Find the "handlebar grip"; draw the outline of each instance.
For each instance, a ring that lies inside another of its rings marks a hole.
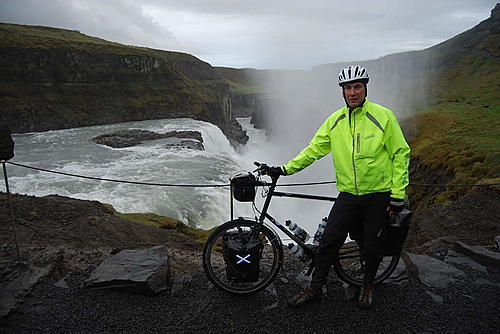
[[[258,162],[254,162],[254,164],[255,166],[260,167],[261,165],[262,164]]]

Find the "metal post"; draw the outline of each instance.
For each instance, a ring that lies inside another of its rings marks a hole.
[[[234,218],[233,207],[233,186],[231,182],[230,184],[230,206],[231,218],[231,222]]]
[[[11,217],[14,235],[17,254],[18,262],[22,262],[21,261],[19,246],[16,229],[15,220],[14,210],[11,197],[10,198],[10,193],[8,181],[7,172],[5,161],[2,161],[4,177],[5,181],[7,197],[7,199],[9,203],[11,213]]]

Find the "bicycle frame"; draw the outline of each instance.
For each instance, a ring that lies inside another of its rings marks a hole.
[[[276,177],[272,177],[272,181],[271,183],[259,181],[257,184],[259,186],[269,186],[269,190],[267,195],[261,212],[258,221],[259,227],[263,225],[265,219],[269,220],[271,223],[284,233],[292,240],[298,244],[304,251],[308,257],[312,258],[313,252],[305,243],[297,237],[288,229],[268,213],[268,209],[273,196],[282,197],[302,198],[305,199],[320,200],[333,202],[337,199],[334,197],[322,196],[303,194],[296,193],[282,192],[275,191],[276,186],[278,178]]]

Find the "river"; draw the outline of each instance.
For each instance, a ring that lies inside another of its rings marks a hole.
[[[262,130],[255,129],[248,118],[238,120],[250,137],[249,142],[235,151],[218,127],[209,123],[190,119],[176,119],[154,120],[14,135],[16,157],[11,161],[31,166],[62,172],[102,178],[155,183],[184,184],[226,184],[231,173],[240,170],[252,170],[254,160],[280,164],[285,158],[280,156],[283,150],[269,142]],[[65,176],[8,165],[9,181],[11,192],[39,196],[54,194],[111,204],[118,211],[126,213],[135,212],[148,212],[177,218],[191,226],[208,229],[218,225],[230,218],[229,192],[227,187],[199,188],[164,187],[98,181]],[[148,141],[133,147],[116,149],[96,144],[90,138],[124,129],[143,129],[158,132],[178,130],[195,130],[202,134],[205,151],[167,148],[163,140]],[[271,208],[272,215],[279,219],[296,218],[312,234],[323,216],[328,215],[329,203],[290,199],[275,199]],[[252,204],[235,202],[235,216],[255,216]],[[318,174],[304,173],[302,178],[283,179],[283,183],[318,180]],[[313,193],[333,194],[331,185],[314,188]],[[258,208],[263,200],[259,191],[256,202]]]

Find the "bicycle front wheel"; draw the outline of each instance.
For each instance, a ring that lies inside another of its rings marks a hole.
[[[337,274],[341,280],[353,286],[361,286],[363,282],[365,263],[364,256],[361,249],[355,241],[345,244],[339,252],[339,256],[335,260],[333,265]],[[396,268],[399,263],[400,253],[383,257],[373,283],[378,284],[389,278]]]
[[[227,222],[217,228],[210,236],[205,244],[203,252],[203,268],[208,278],[215,287],[228,293],[239,295],[246,295],[254,293],[265,288],[274,280],[280,269],[283,261],[283,251],[280,239],[275,232],[266,226],[260,225],[254,221],[240,219]],[[222,252],[223,246],[223,237],[228,234],[238,232],[254,231],[259,228],[258,237],[262,242],[263,246],[262,253],[260,260],[258,278],[251,282],[246,282],[236,281],[227,274],[227,266]]]

